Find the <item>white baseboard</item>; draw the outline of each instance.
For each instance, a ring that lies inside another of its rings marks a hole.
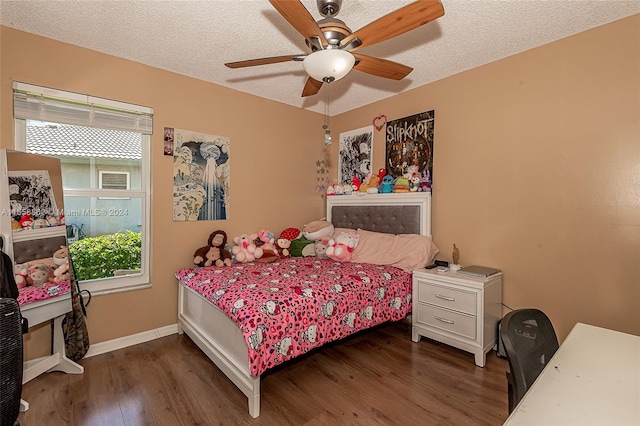
[[[178,333],[178,323],[143,332],[95,344],[90,344],[89,348],[85,356],[85,358],[105,353],[124,348],[174,334]]]

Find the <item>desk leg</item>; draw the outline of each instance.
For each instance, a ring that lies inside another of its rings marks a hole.
[[[62,326],[62,322],[65,316],[64,315],[54,318],[53,333],[53,350],[54,354],[59,354],[60,358],[58,364],[47,370],[48,372],[55,371],[61,371],[70,374],[82,374],[84,370],[83,366],[80,365],[68,358],[66,356],[64,337]]]

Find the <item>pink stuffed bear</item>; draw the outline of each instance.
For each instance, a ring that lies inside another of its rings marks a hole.
[[[258,234],[254,234],[250,235],[246,234],[242,234],[232,239],[235,245],[231,248],[237,262],[242,263],[252,262],[261,257],[262,257],[263,251],[260,247],[257,247],[253,242],[258,236]]]
[[[341,262],[348,262],[351,258],[351,254],[356,247],[359,241],[359,235],[354,232],[342,232],[334,239],[329,240],[328,246],[325,253],[327,257],[333,260]]]

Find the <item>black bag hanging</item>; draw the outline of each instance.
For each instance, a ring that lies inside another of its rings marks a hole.
[[[65,342],[65,351],[68,358],[74,361],[78,361],[84,357],[88,350],[90,345],[87,326],[85,321],[86,311],[85,307],[90,303],[91,294],[86,290],[80,291],[78,282],[75,277],[71,260],[69,255],[72,310],[64,318],[62,324]],[[82,295],[85,291],[88,295],[88,299],[85,305]]]

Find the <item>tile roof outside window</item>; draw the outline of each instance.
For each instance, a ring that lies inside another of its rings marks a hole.
[[[60,124],[31,125],[27,125],[27,144],[29,152],[39,154],[53,156],[92,157],[105,158],[115,158],[135,160],[142,160],[142,138],[141,134],[130,132]]]

